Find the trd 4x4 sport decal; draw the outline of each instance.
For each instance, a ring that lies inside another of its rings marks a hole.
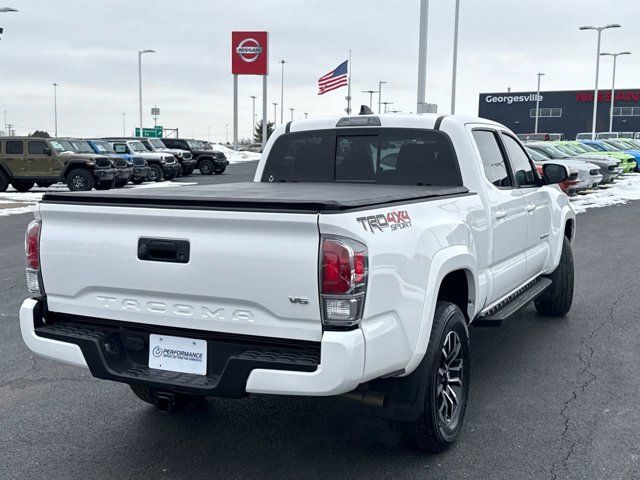
[[[392,211],[386,214],[376,214],[355,218],[361,224],[365,231],[375,234],[377,230],[381,232],[388,231],[393,231],[406,228],[410,228],[412,224],[410,216],[406,210],[402,210],[398,211]]]

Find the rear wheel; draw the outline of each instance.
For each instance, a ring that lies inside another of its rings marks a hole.
[[[202,175],[210,175],[214,173],[214,169],[215,169],[213,162],[209,159],[205,159],[201,161],[199,165],[199,169]]]
[[[92,189],[95,185],[95,181],[91,173],[84,169],[79,168],[73,170],[68,174],[67,179],[67,185],[70,191],[88,191]]]
[[[23,181],[22,181],[15,180],[11,182],[11,184],[14,189],[19,192],[26,192],[30,190],[35,184],[35,182]]]
[[[574,267],[572,249],[570,240],[566,237],[564,237],[560,262],[558,266],[548,277],[553,283],[533,302],[538,313],[547,316],[558,317],[566,315],[569,311],[572,304],[574,285]]]
[[[8,176],[4,171],[0,170],[0,192],[2,192],[6,191],[10,183],[9,177]]]
[[[426,370],[428,377],[425,383],[424,396],[425,400],[423,412],[417,421],[409,422],[392,422],[392,426],[397,430],[403,442],[410,447],[425,452],[437,453],[446,450],[455,442],[461,429],[466,409],[470,377],[470,349],[465,317],[457,306],[448,302],[438,302],[434,318],[431,335],[425,358],[428,366]]]
[[[163,180],[164,178],[164,174],[163,170],[159,165],[155,164],[150,164],[149,167],[148,180],[150,181],[159,182]]]

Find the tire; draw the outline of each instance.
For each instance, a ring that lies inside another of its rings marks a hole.
[[[149,166],[148,181],[156,182],[160,182],[163,181],[164,177],[164,172],[162,168],[158,165],[156,164],[150,164]]]
[[[197,395],[175,394],[176,407],[186,407],[187,409],[202,408],[207,405],[206,397]],[[144,402],[152,405],[156,405],[156,390],[145,386],[129,385],[130,388],[135,395]]]
[[[23,193],[29,191],[35,184],[35,182],[23,181],[22,181],[15,180],[11,182],[12,187],[17,191]]]
[[[547,276],[552,282],[545,292],[533,301],[538,314],[554,317],[560,317],[566,315],[569,311],[572,305],[574,286],[574,264],[571,243],[567,237],[564,237],[561,256],[559,265],[552,273]]]
[[[85,169],[81,168],[77,168],[72,170],[67,176],[66,181],[68,187],[70,191],[88,191],[93,189],[95,182],[93,175]]]
[[[226,169],[226,167],[215,167],[214,172],[217,175],[223,174]]]
[[[425,392],[424,410],[418,420],[411,422],[392,421],[392,426],[398,432],[403,443],[411,448],[422,452],[435,453],[443,452],[454,444],[460,433],[467,404],[470,376],[470,355],[469,340],[465,317],[457,306],[451,303],[439,301],[437,304],[429,343],[425,357],[428,366],[425,370],[429,376],[424,384]],[[457,399],[457,404],[452,400],[448,401],[443,394],[446,391],[450,399]],[[457,377],[450,372],[460,372]],[[450,355],[444,356],[445,350]]]
[[[211,175],[214,173],[215,167],[213,162],[209,159],[203,159],[199,164],[199,169],[202,175]]]
[[[147,180],[144,178],[139,178],[132,180],[132,182],[135,185],[139,185],[145,182]]]
[[[172,180],[177,177],[177,175],[176,173],[172,173],[170,174],[166,174],[164,177],[164,179],[169,181]]]
[[[0,169],[0,192],[5,192],[10,184],[10,180],[8,176],[4,171]]]

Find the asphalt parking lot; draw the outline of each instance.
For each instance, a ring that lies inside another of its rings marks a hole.
[[[469,405],[461,439],[453,449],[439,456],[424,456],[405,450],[384,421],[369,416],[366,408],[340,398],[307,398],[252,396],[236,401],[212,399],[207,409],[166,416],[138,400],[125,385],[93,379],[87,371],[31,356],[19,334],[18,309],[27,294],[24,281],[23,232],[31,217],[30,213],[0,218],[0,479],[81,478],[330,478],[617,479],[640,478],[640,411],[637,407],[640,396],[640,332],[637,228],[639,202],[590,210],[579,215],[575,247],[576,285],[573,309],[564,320],[540,318],[530,306],[499,329],[472,329],[472,381]],[[251,180],[256,162],[231,165],[226,175],[189,178],[199,184]]]

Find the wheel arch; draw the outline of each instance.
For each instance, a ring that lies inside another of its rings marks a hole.
[[[84,161],[76,161],[72,160],[65,163],[65,165],[60,174],[61,178],[66,181],[69,172],[77,168],[81,168],[90,172],[91,170]]]
[[[405,370],[408,373],[412,371],[419,365],[427,350],[430,337],[433,318],[438,300],[442,299],[443,294],[448,297],[447,301],[451,301],[460,307],[468,323],[475,316],[478,305],[478,300],[479,291],[477,261],[475,256],[467,245],[456,245],[439,250],[432,258],[426,288],[420,327],[414,353]],[[461,305],[464,300],[461,293],[451,294],[450,288],[461,285],[466,286],[466,305]]]

